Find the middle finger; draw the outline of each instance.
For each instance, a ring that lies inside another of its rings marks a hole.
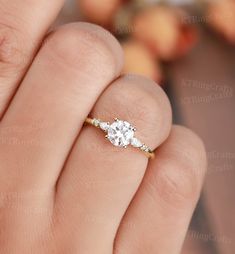
[[[97,26],[84,23],[79,23],[65,26],[54,31],[47,39],[31,67],[6,113],[3,118],[0,127],[0,179],[8,179],[1,183],[1,187],[8,190],[29,190],[44,186],[45,189],[53,187],[74,141],[77,136],[86,116],[102,91],[121,71],[122,55],[120,47],[110,34]]]

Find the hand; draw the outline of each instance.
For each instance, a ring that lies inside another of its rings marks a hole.
[[[54,0],[30,1],[0,0],[0,138],[0,253],[5,254],[58,254],[62,253],[97,254],[176,254],[180,252],[190,219],[199,196],[206,165],[204,147],[199,138],[188,129],[178,126],[172,126],[170,104],[163,90],[153,82],[142,77],[132,75],[120,77],[123,61],[122,51],[118,43],[108,32],[94,25],[84,23],[70,24],[59,28],[46,35],[46,31],[60,9],[62,1]],[[115,148],[104,138],[102,132],[91,126],[83,126],[85,120],[88,115],[111,121],[115,116],[128,120],[137,127],[138,136],[147,144],[156,151],[156,158],[150,161],[140,151],[130,148],[125,149]]]

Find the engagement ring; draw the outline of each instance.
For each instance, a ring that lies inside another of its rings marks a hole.
[[[115,120],[113,123],[105,122],[95,118],[87,118],[85,122],[102,130],[106,133],[106,137],[114,146],[127,148],[128,145],[130,145],[141,150],[142,151],[150,158],[154,158],[154,152],[137,138],[135,136],[136,128],[132,126],[129,122],[115,118]]]

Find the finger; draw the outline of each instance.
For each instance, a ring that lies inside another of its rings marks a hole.
[[[53,32],[49,37],[31,67],[5,115],[0,126],[1,139],[0,146],[0,179],[5,179],[5,183],[1,183],[1,188],[13,189],[14,191],[24,189],[29,190],[42,187],[46,188],[53,188],[61,169],[75,139],[87,115],[103,89],[120,73],[122,62],[122,53],[119,44],[108,32],[97,26],[84,23],[78,23],[64,26]]]
[[[46,0],[34,1],[30,0],[26,1],[12,0],[0,0],[0,119],[10,100],[17,86],[22,78],[38,47],[44,34],[59,12],[64,0]]]
[[[134,253],[163,254],[161,253],[174,254],[179,254],[189,223],[191,217],[200,193],[206,166],[206,159],[204,147],[201,141],[196,135],[186,128],[175,126],[166,142],[156,151],[156,159],[152,161],[148,167],[147,172],[137,193],[126,213],[123,219],[116,238],[115,249],[116,254]]]
[[[68,239],[64,239],[66,246],[72,246],[77,253],[111,253],[113,242],[118,225],[128,205],[140,183],[144,174],[148,161],[147,157],[141,151],[130,148],[125,149],[113,147],[104,137],[104,134],[99,130],[91,126],[87,126],[82,130],[59,180],[57,190],[56,205],[61,223],[65,231],[69,235]],[[123,76],[117,80],[108,87],[99,99],[94,108],[91,115],[110,122],[115,117],[126,120],[133,124],[137,129],[136,135],[153,149],[164,141],[168,135],[171,127],[171,111],[169,102],[165,94],[161,88],[153,82],[142,77],[141,76]]]

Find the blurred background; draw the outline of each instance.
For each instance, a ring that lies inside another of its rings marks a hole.
[[[235,0],[171,0],[166,1],[148,0],[68,0],[55,25],[76,21],[87,21],[101,25],[110,31],[120,42],[123,47],[125,55],[125,62],[123,73],[134,73],[141,74],[155,80],[167,93],[172,103],[175,123],[186,125],[200,135],[205,142],[209,164],[202,195],[195,212],[183,246],[182,254],[235,254],[235,99],[234,94],[235,72]]]

